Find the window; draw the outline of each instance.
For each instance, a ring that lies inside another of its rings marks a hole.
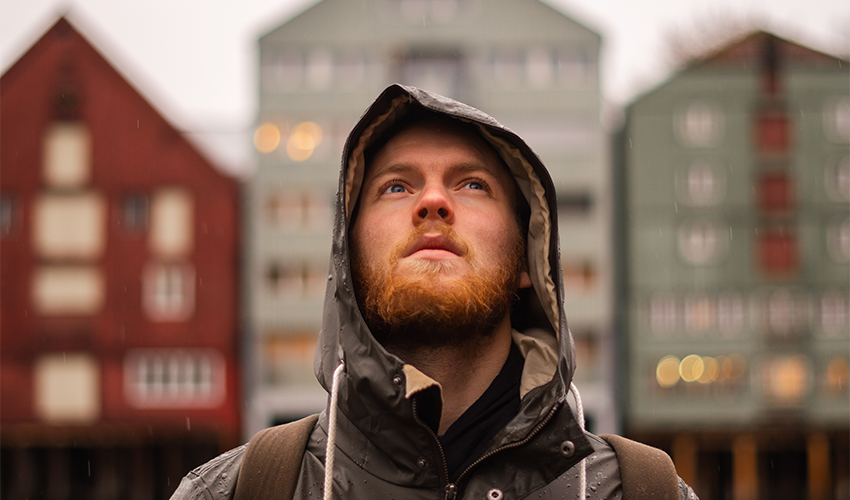
[[[783,227],[776,228],[760,228],[757,232],[756,242],[757,248],[756,252],[759,267],[765,274],[786,275],[795,272],[798,267],[798,253],[796,236],[787,228]]]
[[[720,295],[718,299],[718,323],[721,333],[726,337],[731,337],[737,335],[742,330],[744,321],[744,312],[743,301],[740,295],[736,293],[729,292]]]
[[[562,86],[566,86],[579,84],[585,81],[590,71],[588,58],[584,51],[576,50],[564,50],[557,53],[556,67],[557,81]]]
[[[212,407],[218,406],[224,398],[226,393],[225,361],[219,353],[206,349],[138,349],[129,352],[125,357],[124,368],[124,392],[129,405],[142,408],[167,408]]]
[[[285,298],[304,298],[309,299],[321,297],[326,289],[327,281],[326,274],[304,263],[293,265],[284,265],[276,261],[267,266],[265,273],[265,282],[270,293]]]
[[[839,292],[833,291],[822,294],[820,305],[820,315],[821,331],[824,336],[829,337],[846,337],[850,328],[850,322],[848,322],[848,309],[850,309],[847,296]]]
[[[587,216],[592,210],[594,205],[594,201],[591,193],[586,191],[579,191],[577,192],[563,192],[558,194],[557,198],[559,211],[559,215],[568,216]]]
[[[312,50],[307,54],[306,65],[306,80],[311,89],[318,90],[326,89],[332,84],[334,67],[333,60],[333,55],[330,50],[322,48],[317,48]]]
[[[833,159],[831,163],[826,166],[824,179],[826,191],[830,198],[835,201],[843,202],[850,201],[850,156],[844,154],[842,157]]]
[[[787,152],[790,146],[790,124],[787,116],[783,114],[774,112],[770,112],[757,117],[755,137],[757,150],[763,154],[780,153]]]
[[[593,289],[597,279],[597,272],[595,267],[592,262],[588,261],[573,263],[565,262],[563,266],[564,284],[566,292],[581,293],[587,293]]]
[[[693,102],[676,115],[675,124],[679,139],[685,146],[694,147],[705,147],[716,146],[722,138],[724,124],[723,117],[718,107],[704,102]]]
[[[89,132],[86,126],[77,122],[57,122],[47,128],[44,140],[44,158],[43,173],[46,184],[51,187],[62,188],[74,188],[84,186],[88,181],[91,174],[91,141]]]
[[[275,192],[269,195],[267,199],[265,209],[268,222],[277,229],[330,229],[332,221],[332,212],[330,200],[326,197],[316,193],[308,192],[297,193]]]
[[[122,203],[122,226],[125,231],[132,233],[144,231],[147,227],[149,222],[149,198],[143,194],[131,194],[124,197]]]
[[[678,174],[678,190],[680,199],[689,205],[700,206],[706,206],[715,205],[722,201],[725,195],[726,183],[725,172],[720,168],[705,160],[696,160]]]
[[[836,262],[844,263],[850,261],[850,218],[844,218],[843,220],[839,218],[830,223],[826,230],[828,252],[831,258]]]
[[[676,297],[671,296],[659,295],[652,298],[650,309],[650,321],[652,332],[661,336],[665,336],[675,331],[678,325],[677,318],[678,314]]]
[[[824,375],[825,388],[830,395],[839,396],[847,397],[848,391],[850,387],[850,363],[847,358],[840,356],[835,356],[829,362],[826,367]]]
[[[71,266],[41,266],[34,272],[32,286],[32,303],[39,314],[51,316],[56,315],[92,315],[98,313],[101,309],[105,300],[105,285],[103,275],[97,267]]]
[[[685,325],[690,334],[699,334],[715,328],[717,317],[717,311],[715,302],[709,297],[697,295],[690,295],[685,300]]]
[[[765,212],[779,212],[786,211],[792,208],[795,201],[794,184],[788,172],[784,171],[763,172],[759,177],[757,183],[757,202],[760,209]]]
[[[727,230],[716,223],[708,221],[693,221],[682,225],[679,230],[678,239],[680,255],[686,262],[697,265],[715,264],[725,257],[728,247],[728,241]]]
[[[338,55],[336,68],[337,72],[336,79],[340,87],[347,88],[356,88],[363,84],[366,74],[366,66],[363,55],[359,52],[347,51],[349,52],[343,52]]]
[[[195,303],[195,273],[191,265],[187,263],[155,263],[147,266],[144,272],[143,281],[143,307],[149,317],[155,321],[183,321],[191,317],[194,311]]]
[[[767,334],[773,337],[795,337],[805,330],[809,314],[809,301],[806,295],[785,290],[781,290],[771,294],[762,300],[762,322]]]
[[[554,65],[552,53],[546,47],[536,47],[529,50],[526,55],[526,62],[527,80],[531,87],[538,88],[546,88],[551,86],[554,80]]]
[[[804,401],[805,397],[809,390],[809,359],[801,354],[796,356],[776,356],[765,359],[761,364],[759,372],[762,392],[763,396],[770,402],[778,406],[792,407],[801,405]]]
[[[149,247],[154,254],[161,257],[179,257],[184,256],[192,250],[194,235],[194,226],[193,201],[191,193],[187,190],[180,188],[164,188],[155,192],[152,199],[151,208],[151,224],[149,236]]]
[[[492,54],[491,65],[492,63],[492,75],[495,85],[505,88],[516,88],[521,86],[524,72],[524,62],[520,53],[516,50],[503,49]]]
[[[826,103],[824,111],[824,126],[827,137],[831,142],[846,142],[850,141],[850,98],[846,97],[838,98]]]
[[[288,50],[281,53],[278,59],[264,62],[262,69],[262,84],[266,89],[273,90],[295,90],[303,84],[304,70],[303,58],[301,52],[297,50]]]
[[[264,374],[265,382],[273,384],[290,385],[315,385],[315,378],[313,371],[313,361],[317,340],[316,336],[306,333],[290,333],[285,335],[267,337],[264,343],[263,350],[265,361],[266,373]]]
[[[462,61],[458,55],[457,51],[430,54],[426,53],[420,55],[417,50],[414,55],[402,61],[400,70],[402,83],[409,84],[446,96],[456,97],[461,85]]]
[[[40,195],[35,202],[34,213],[33,241],[34,247],[39,256],[52,259],[97,259],[102,253],[106,244],[106,210],[104,201],[100,195],[92,193],[71,195]]]
[[[95,422],[100,417],[101,405],[101,395],[100,371],[96,358],[86,353],[63,352],[43,355],[34,361],[34,398],[35,412],[40,419],[51,423],[82,424]]]
[[[16,210],[12,197],[7,194],[0,194],[0,237],[8,236],[12,231],[15,224]]]

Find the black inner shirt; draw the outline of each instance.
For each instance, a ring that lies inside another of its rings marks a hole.
[[[512,343],[509,355],[501,370],[484,393],[455,421],[439,439],[445,454],[450,481],[455,482],[463,471],[483,454],[488,447],[492,438],[518,413],[520,404],[519,391],[524,359],[516,346]]]

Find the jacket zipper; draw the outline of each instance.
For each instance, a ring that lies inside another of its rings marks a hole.
[[[425,429],[436,445],[439,452],[440,462],[440,468],[442,475],[443,484],[445,484],[445,500],[455,500],[457,491],[456,485],[449,482],[447,463],[444,451],[435,432],[418,417],[417,404],[418,400],[416,398],[412,398],[412,409],[415,422]]]
[[[442,477],[445,485],[445,500],[455,500],[461,483],[465,476],[473,469],[483,461],[502,451],[522,446],[526,444],[532,439],[548,424],[561,406],[560,402],[556,402],[545,418],[536,425],[526,437],[519,441],[511,443],[495,449],[483,455],[467,467],[459,476],[455,483],[450,483],[449,480],[445,454],[437,436],[432,429],[419,419],[417,411],[417,401],[414,397],[413,402],[413,409],[414,419],[418,424],[426,429],[434,441],[440,453]]]

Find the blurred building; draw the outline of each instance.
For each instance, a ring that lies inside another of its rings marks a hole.
[[[850,399],[850,171],[849,63],[759,31],[693,64],[628,107],[625,127],[618,141],[618,249],[623,278],[618,309],[628,340],[623,385],[628,388],[625,421],[628,435],[671,451],[680,473],[704,499],[848,499]]]
[[[612,310],[611,200],[606,137],[599,122],[601,101],[598,71],[600,36],[537,0],[324,0],[260,39],[260,108],[255,138],[258,165],[248,188],[247,320],[253,340],[246,431],[248,435],[265,426],[322,410],[327,397],[313,376],[313,351],[321,323],[331,240],[333,205],[343,141],[356,120],[383,88],[393,82],[409,84],[456,98],[486,111],[522,135],[548,165],[559,192],[562,260],[567,288],[566,311],[579,350],[577,380],[593,430],[613,431],[616,426],[611,360]]]
[[[0,330],[0,437],[2,441],[2,498],[167,499],[187,470],[239,441],[240,419],[236,339],[238,315],[238,183],[214,169],[63,17],[0,78],[0,165]]]

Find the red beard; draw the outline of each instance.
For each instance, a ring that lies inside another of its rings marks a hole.
[[[441,224],[436,228],[459,249],[460,253],[475,271],[468,276],[458,277],[445,275],[454,263],[445,261],[420,261],[402,275],[397,267],[403,253],[431,227],[421,226],[391,251],[388,261],[378,269],[371,268],[361,257],[356,244],[352,245],[352,264],[358,301],[365,320],[376,339],[391,352],[408,352],[421,347],[458,347],[477,343],[495,330],[509,312],[519,286],[525,255],[525,242],[517,229],[510,247],[503,254],[498,264],[488,269],[478,268],[474,252],[470,245],[447,224]]]

